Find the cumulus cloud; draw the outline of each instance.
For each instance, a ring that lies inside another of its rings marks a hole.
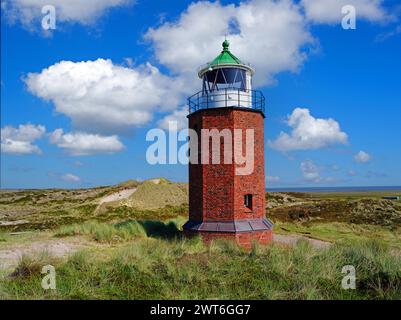
[[[310,113],[309,109],[303,108],[296,108],[288,118],[286,122],[288,126],[292,128],[291,134],[281,132],[276,140],[267,142],[270,147],[283,152],[298,150],[318,149],[324,147],[336,144],[346,144],[348,139],[347,134],[341,130],[339,123],[333,119],[322,119],[313,117]]]
[[[56,111],[70,117],[74,128],[88,132],[97,132],[113,134],[149,123],[156,111],[173,113],[167,117],[176,117],[184,114],[178,107],[186,96],[200,87],[200,82],[196,78],[196,69],[201,65],[213,59],[221,49],[221,43],[225,34],[230,41],[233,53],[252,64],[256,70],[253,84],[258,86],[274,82],[275,75],[284,71],[297,72],[306,59],[309,51],[314,48],[316,41],[309,31],[309,22],[305,16],[304,9],[309,5],[308,0],[302,5],[295,1],[287,0],[251,0],[238,5],[204,1],[190,4],[175,21],[166,21],[156,27],[147,30],[144,37],[151,45],[157,62],[167,68],[173,76],[165,74],[149,63],[134,68],[132,60],[126,60],[126,66],[115,65],[109,60],[101,59],[81,62],[61,61],[37,73],[31,73],[24,79],[31,93],[54,104]],[[103,14],[107,9],[125,5],[134,1],[124,0],[69,1],[53,0],[63,21],[76,21],[84,24]],[[13,6],[7,0],[3,11],[14,12],[9,8],[26,8],[28,18],[32,7],[39,8],[46,0],[16,0]],[[159,125],[166,125],[163,119]]]
[[[256,68],[255,83],[260,85],[272,82],[275,74],[284,71],[296,71],[306,58],[304,47],[313,44],[314,40],[307,28],[306,22],[299,6],[288,0],[253,0],[236,6],[232,4],[223,5],[218,2],[199,2],[191,4],[180,16],[176,22],[166,22],[156,28],[150,28],[144,37],[152,43],[157,60],[177,74],[190,74],[195,76],[195,71],[198,67],[214,58],[221,49],[221,43],[226,33],[231,45],[231,51],[240,58],[250,62]]]
[[[92,0],[88,1],[76,0],[54,0],[50,1],[46,0],[2,0],[1,3],[3,12],[11,23],[19,23],[28,28],[33,28],[35,23],[40,27],[40,21],[44,16],[41,11],[43,6],[52,5],[56,8],[56,16],[57,22],[73,22],[85,25],[93,24],[96,20],[106,13],[110,9],[129,5],[133,3],[133,0]]]
[[[354,155],[354,160],[359,163],[366,163],[370,161],[371,159],[371,155],[366,152],[362,151],[359,151],[358,153]]]
[[[49,139],[52,144],[56,144],[59,148],[63,149],[69,154],[73,156],[80,156],[97,154],[102,153],[114,153],[120,151],[124,149],[124,145],[120,141],[117,136],[104,136],[97,134],[90,134],[82,132],[64,133],[62,129],[57,129],[49,134]]]
[[[26,125],[19,125],[17,129],[11,126],[7,126],[1,129],[1,152],[17,155],[25,155],[34,153],[38,154],[42,153],[41,149],[36,145],[32,143],[41,138],[45,134],[46,130],[44,126],[40,125],[24,124]]]
[[[85,131],[93,131],[114,133],[119,131],[148,123],[152,118],[153,112],[157,110],[163,111],[174,110],[183,98],[182,93],[183,83],[178,79],[165,76],[156,68],[150,64],[143,65],[136,68],[129,68],[113,64],[110,60],[99,59],[95,61],[78,62],[62,61],[43,70],[39,73],[29,73],[25,80],[26,85],[31,93],[43,99],[53,102],[56,111],[71,118],[73,125],[79,129],[85,129]]]
[[[357,19],[363,19],[374,22],[380,22],[390,18],[390,17],[382,5],[384,1],[380,0],[302,0],[301,3],[304,8],[307,19],[315,23],[336,23],[340,24],[344,14],[342,14],[342,8],[347,5],[355,6]]]
[[[188,113],[188,109],[187,107],[183,107],[183,108],[176,110],[172,113],[166,116],[158,122],[158,127],[165,130],[169,130],[170,128],[170,123],[175,125],[176,123],[177,125],[177,130],[181,130],[187,128],[188,124],[188,120],[187,117]]]
[[[320,182],[321,180],[320,174],[320,170],[318,166],[314,164],[314,162],[310,160],[306,160],[301,162],[300,167],[303,177],[305,180],[313,182]]]
[[[66,182],[71,182],[76,183],[81,181],[80,177],[77,176],[70,173],[66,173],[68,174],[65,174],[60,177],[61,179],[62,180]]]

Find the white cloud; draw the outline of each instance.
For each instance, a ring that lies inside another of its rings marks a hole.
[[[34,153],[41,154],[42,152],[38,146],[33,144],[33,142],[41,138],[45,134],[46,130],[44,126],[40,125],[24,124],[26,125],[19,125],[17,129],[11,126],[7,126],[1,129],[1,152],[17,155],[25,155]]]
[[[68,182],[72,182],[76,183],[81,181],[80,177],[77,176],[70,173],[69,173],[62,175],[60,178],[64,181]]]
[[[353,177],[351,176],[356,176],[357,174],[357,172],[353,170],[349,170],[347,173],[347,175]]]
[[[276,176],[267,176],[267,182],[270,183],[276,183],[280,181],[280,177]]]
[[[135,1],[129,0],[92,0],[88,1],[78,0],[11,0],[1,0],[2,10],[11,23],[15,23],[18,22],[24,26],[30,28],[38,28],[41,26],[40,21],[44,16],[41,12],[43,6],[48,5],[53,5],[56,9],[56,15],[57,23],[62,22],[75,22],[84,25],[93,24],[99,18],[106,13],[109,9],[119,7],[126,6],[131,4]]]
[[[254,0],[238,5],[222,5],[217,2],[199,2],[191,4],[180,16],[177,22],[164,22],[160,27],[149,29],[144,37],[153,44],[156,57],[160,63],[165,65],[177,74],[189,74],[194,77],[198,67],[213,59],[221,50],[221,43],[224,39],[224,35],[227,34],[232,52],[240,58],[250,62],[256,69],[255,80],[258,85],[271,82],[275,74],[284,71],[297,71],[300,66],[306,58],[304,47],[314,43],[314,39],[308,31],[306,22],[299,6],[287,0]]]
[[[159,26],[148,30],[144,37],[152,44],[157,61],[171,71],[174,76],[165,75],[149,63],[134,68],[131,59],[126,60],[126,66],[115,65],[109,60],[101,59],[81,62],[61,61],[37,73],[30,73],[25,79],[26,85],[31,93],[54,104],[56,111],[70,118],[75,129],[90,132],[113,134],[144,125],[151,121],[155,112],[173,112],[158,123],[164,127],[169,118],[182,117],[183,113],[178,107],[186,96],[200,87],[201,83],[196,78],[196,71],[198,67],[214,58],[221,49],[221,43],[226,33],[231,43],[231,50],[240,58],[250,62],[256,69],[254,84],[259,85],[272,83],[276,74],[285,71],[297,72],[307,57],[308,51],[317,43],[309,31],[309,22],[306,18],[301,5],[290,0],[252,0],[238,5],[204,1],[191,4],[174,22],[164,22]],[[109,8],[125,5],[132,2],[128,0],[67,1],[57,0],[52,2],[58,7],[61,21],[75,21],[85,24],[100,16]],[[31,10],[46,2],[45,0],[16,0],[13,6],[7,0],[6,11],[14,7],[26,13],[28,23]],[[303,143],[297,143],[298,148],[311,148]],[[339,132],[343,136],[336,139],[346,140],[346,134]],[[288,150],[294,147],[286,145]]]
[[[158,127],[165,130],[169,130],[170,128],[169,124],[171,123],[173,124],[177,123],[177,130],[181,130],[187,128],[188,126],[188,121],[187,117],[188,113],[188,107],[183,107],[183,108],[176,110],[172,113],[166,116],[158,122]]]
[[[380,0],[302,0],[301,4],[304,8],[307,19],[315,23],[336,23],[340,25],[343,17],[342,11],[342,7],[348,5],[354,6],[356,10],[356,19],[363,19],[374,22],[380,22],[390,18],[390,17],[382,5],[384,1]]]
[[[371,155],[363,151],[359,151],[358,153],[354,155],[354,160],[359,163],[366,163],[370,161],[371,159]]]
[[[346,133],[342,131],[338,122],[331,118],[327,119],[314,118],[310,113],[309,109],[303,108],[297,108],[293,110],[292,114],[288,116],[287,123],[292,129],[290,134],[283,132],[282,131],[275,141],[268,141],[269,146],[280,151],[285,152],[295,150],[300,150],[317,149],[336,144],[346,144],[348,138]]]
[[[59,148],[63,149],[69,154],[73,156],[77,156],[90,155],[102,153],[114,153],[120,151],[124,149],[124,145],[120,141],[117,136],[104,136],[96,134],[90,134],[82,132],[66,133],[65,135],[62,129],[57,129],[49,134],[49,139],[52,144],[56,144]]]
[[[313,182],[320,182],[321,180],[320,173],[320,169],[310,160],[306,160],[301,162],[300,167],[303,177],[305,180]]]
[[[153,112],[157,110],[161,111],[172,110],[183,100],[182,92],[183,84],[180,80],[166,76],[160,73],[158,69],[149,64],[143,65],[135,69],[115,65],[109,60],[99,59],[95,61],[78,62],[62,61],[43,70],[39,73],[29,73],[25,80],[29,91],[39,97],[54,102],[56,111],[70,117],[75,127],[89,131],[109,132],[113,133],[148,123],[152,118]]]

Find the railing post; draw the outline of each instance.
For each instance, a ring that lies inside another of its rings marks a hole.
[[[227,88],[225,88],[225,107],[227,107]]]
[[[240,89],[238,89],[238,107],[240,107]]]

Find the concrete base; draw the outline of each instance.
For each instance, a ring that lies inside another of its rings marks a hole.
[[[184,230],[184,235],[187,237],[200,236],[204,243],[208,244],[212,241],[218,239],[224,239],[234,241],[240,246],[248,250],[252,248],[252,243],[257,243],[261,245],[266,245],[273,240],[273,230],[261,231],[246,232],[236,233],[229,233],[207,232],[198,231],[196,232],[192,231]]]

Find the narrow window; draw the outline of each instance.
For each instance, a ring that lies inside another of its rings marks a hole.
[[[252,210],[252,194],[246,194],[244,197],[244,206],[251,210]]]

